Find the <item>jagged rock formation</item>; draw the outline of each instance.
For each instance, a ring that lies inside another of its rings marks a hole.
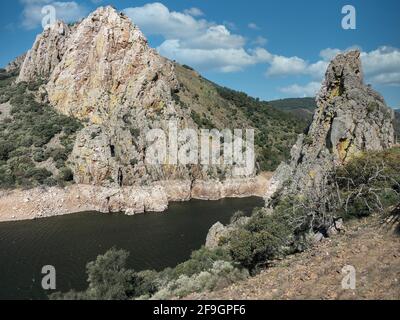
[[[359,51],[352,51],[345,54],[339,54],[329,65],[322,88],[317,97],[317,109],[312,123],[307,135],[301,135],[292,150],[290,162],[281,165],[270,182],[266,199],[269,205],[271,198],[287,195],[307,195],[322,191],[324,180],[334,167],[345,163],[362,151],[377,151],[392,147],[394,143],[393,110],[387,107],[382,96],[363,83],[363,76]]]
[[[68,160],[64,164],[73,171],[74,181],[79,184],[112,187],[148,185],[155,181],[189,181],[194,194],[203,199],[218,199],[226,195],[259,194],[258,186],[254,187],[255,172],[250,175],[250,181],[232,182],[234,166],[223,164],[223,154],[219,157],[222,165],[151,165],[147,163],[147,154],[150,144],[145,138],[150,129],[160,129],[168,135],[172,120],[179,129],[216,128],[221,131],[227,128],[259,128],[261,138],[257,140],[256,153],[265,155],[264,146],[271,138],[267,128],[281,137],[285,135],[287,142],[283,138],[275,147],[265,146],[271,153],[271,157],[264,156],[259,159],[264,169],[268,166],[274,169],[277,161],[273,157],[281,159],[302,127],[292,124],[296,121],[269,106],[247,96],[218,86],[205,79],[188,67],[179,65],[162,57],[154,50],[149,47],[146,39],[139,29],[123,14],[110,7],[100,7],[84,20],[74,25],[67,25],[59,21],[39,35],[23,62],[17,82],[36,82],[31,88],[38,88],[36,96],[41,103],[49,104],[61,113],[80,120],[83,127],[69,144],[74,143],[72,153],[68,147]],[[173,142],[167,138],[167,149]],[[178,149],[187,142],[179,141]]]
[[[10,73],[11,74],[15,72],[21,71],[20,70],[22,65],[26,57],[26,53],[20,56],[19,56],[8,64],[5,68],[6,72]]]
[[[21,67],[20,73],[17,82],[27,82],[36,81],[39,79],[48,79],[51,74],[62,58],[66,50],[66,44],[67,40],[72,33],[72,29],[63,22],[57,21],[56,23],[46,28],[42,34],[38,35],[32,49],[28,51]]]
[[[145,110],[149,108],[152,112],[170,108],[169,113],[175,112],[171,106],[166,105],[171,100],[171,91],[177,88],[178,84],[175,79],[172,63],[158,55],[156,51],[149,47],[146,39],[139,29],[126,16],[117,13],[112,7],[105,7],[97,10],[80,23],[67,45],[67,52],[52,74],[47,87],[50,102],[60,111],[67,114],[71,114],[82,120],[87,120],[96,124],[101,124],[109,120],[111,113],[122,104],[131,109],[140,105]]]
[[[65,45],[66,51],[61,61],[55,68],[46,87],[50,103],[58,110],[67,115],[73,116],[87,123],[85,129],[80,132],[70,159],[76,182],[100,185],[115,184],[123,185],[142,184],[157,180],[191,178],[191,172],[185,168],[156,168],[146,165],[145,151],[148,146],[145,140],[146,133],[153,128],[159,128],[167,130],[169,121],[176,121],[178,127],[195,127],[188,113],[183,111],[172,98],[172,94],[178,87],[172,63],[157,54],[157,52],[149,47],[146,39],[139,29],[124,15],[118,13],[111,7],[101,7],[80,23]]]

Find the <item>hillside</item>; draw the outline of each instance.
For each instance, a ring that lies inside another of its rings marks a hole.
[[[395,110],[395,121],[394,125],[396,133],[398,143],[400,140],[400,109],[396,109],[398,110]]]
[[[191,295],[186,299],[225,300],[280,300],[293,299],[297,300],[310,299],[333,299],[338,300],[373,299],[400,299],[400,238],[399,233],[394,231],[390,224],[382,224],[380,219],[376,217],[351,222],[343,233],[325,240],[316,246],[306,251],[276,262],[273,267],[263,271],[258,275],[245,281],[233,285],[225,289],[209,293]],[[341,285],[343,277],[342,268],[348,265],[354,266],[356,270],[356,290],[342,290]]]
[[[221,130],[227,128],[252,128],[256,129],[255,138],[258,168],[263,171],[272,171],[276,169],[280,162],[288,158],[291,147],[297,139],[297,135],[303,132],[307,126],[307,121],[300,121],[294,116],[286,113],[274,107],[270,103],[253,98],[244,93],[235,91],[218,85],[204,78],[193,69],[175,64],[176,72],[181,89],[175,96],[182,105],[190,109],[192,117],[198,126],[204,128],[216,128]]]
[[[315,98],[291,98],[287,99],[284,99],[272,101],[269,101],[269,104],[273,107],[280,110],[293,114],[299,118],[303,120],[311,122],[314,114],[314,112],[317,107],[316,103]]]

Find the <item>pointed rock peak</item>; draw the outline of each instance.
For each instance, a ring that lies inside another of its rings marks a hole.
[[[277,169],[266,198],[267,203],[275,193],[280,193],[281,196],[298,194],[309,195],[322,194],[326,177],[337,167],[344,164],[359,154],[366,151],[380,151],[392,147],[394,143],[393,111],[387,107],[381,95],[368,86],[364,86],[360,51],[351,51],[336,56],[328,67],[323,85],[317,97],[317,108],[308,135],[301,135],[297,143],[292,150],[290,163],[283,164]]]
[[[70,27],[62,21],[61,20],[57,20],[52,24],[47,25],[44,29],[43,35],[44,34],[48,35],[50,33],[55,32],[59,34],[60,35],[64,35],[70,31]]]
[[[359,88],[363,86],[363,75],[361,61],[361,54],[359,50],[349,51],[349,52],[337,55],[333,60],[328,67],[326,74],[325,83],[325,87],[329,90],[340,90],[341,93],[346,90],[350,90],[355,88]]]
[[[20,82],[24,81],[29,82],[36,81],[39,79],[48,79],[51,74],[62,58],[65,51],[67,39],[68,39],[72,32],[71,28],[62,21],[57,21],[47,27],[46,27],[42,33],[38,35],[32,48],[28,52],[21,67],[20,75],[16,81]]]
[[[176,80],[172,63],[163,58],[154,50],[149,47],[146,39],[139,29],[128,18],[111,7],[101,7],[92,13],[79,24],[68,42],[68,48],[61,62],[53,72],[47,85],[49,100],[59,111],[68,114],[72,114],[80,119],[88,119],[97,124],[107,121],[112,113],[122,105],[141,106],[156,109],[163,109],[167,102],[172,100],[170,91],[178,85]]]
[[[99,7],[89,15],[89,17],[102,16],[118,16],[122,17],[122,15],[118,13],[118,11],[113,7],[109,5],[107,6],[103,6]]]

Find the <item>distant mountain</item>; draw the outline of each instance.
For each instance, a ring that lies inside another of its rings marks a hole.
[[[293,98],[270,101],[269,104],[273,107],[282,111],[290,113],[303,120],[307,121],[311,121],[313,117],[315,110],[317,106],[316,103],[315,98]]]

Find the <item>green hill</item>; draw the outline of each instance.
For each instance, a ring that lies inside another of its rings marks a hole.
[[[255,137],[258,170],[267,171],[274,171],[283,160],[288,158],[290,150],[297,139],[297,135],[303,132],[308,125],[308,121],[304,119],[299,120],[297,116],[274,107],[271,103],[251,97],[244,93],[220,86],[204,78],[191,68],[176,64],[176,72],[182,89],[175,95],[180,103],[192,110],[192,117],[200,127],[205,127],[221,129],[252,128],[256,130]]]
[[[272,101],[269,102],[272,106],[282,111],[291,113],[302,120],[311,121],[313,117],[314,111],[317,107],[316,103],[315,98],[291,98],[287,99],[284,99]]]

